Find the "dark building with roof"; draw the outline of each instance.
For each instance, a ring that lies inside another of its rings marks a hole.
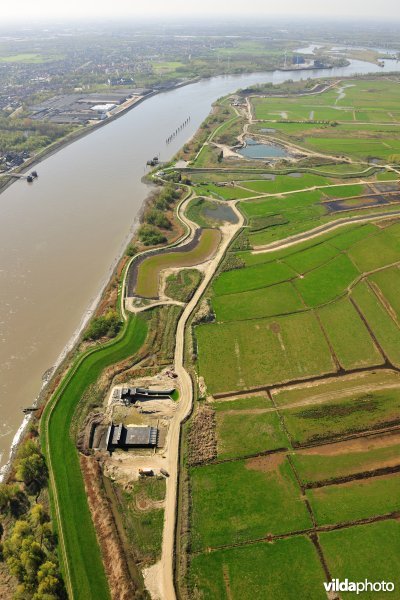
[[[107,449],[111,450],[119,448],[125,449],[137,447],[154,447],[157,445],[158,435],[158,430],[156,427],[146,426],[125,426],[122,424],[111,424],[108,429],[107,438]]]

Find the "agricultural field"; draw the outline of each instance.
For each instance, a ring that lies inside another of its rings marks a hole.
[[[378,541],[382,539],[380,533],[387,530],[390,541],[399,525],[392,518],[400,512],[400,432],[388,429],[374,433],[374,427],[387,422],[390,412],[398,417],[400,401],[399,373],[384,370],[367,372],[347,378],[344,384],[338,377],[315,383],[312,387],[300,386],[273,389],[273,401],[266,395],[217,400],[210,405],[215,409],[217,445],[222,450],[215,464],[203,464],[190,469],[192,502],[191,517],[191,545],[193,554],[190,562],[189,587],[203,598],[212,598],[214,594],[226,599],[227,581],[237,595],[242,586],[236,573],[248,559],[256,563],[262,557],[269,557],[268,568],[261,570],[249,567],[246,589],[267,593],[286,593],[286,581],[297,581],[301,576],[298,570],[306,556],[310,598],[318,597],[324,580],[343,575],[339,540],[345,539],[346,551],[355,543],[367,546],[355,562],[355,569],[363,567],[363,577],[370,578],[382,568],[382,561],[368,563],[365,558],[378,551],[375,543],[369,545],[370,535],[376,528]],[[293,436],[298,429],[314,446],[307,448],[299,447]],[[284,549],[285,554],[280,561],[280,567],[269,568]],[[366,436],[357,436],[357,430],[364,427],[372,433]],[[257,454],[251,458],[244,458],[242,453],[251,449]],[[266,415],[270,434],[263,441]],[[289,408],[295,402],[305,404],[301,409]],[[344,397],[329,402],[341,389]],[[333,443],[324,443],[329,435],[338,440]],[[326,577],[322,556],[331,576]],[[365,388],[375,390],[363,395],[360,390]],[[301,420],[311,422],[305,427],[298,424]],[[269,443],[277,435],[275,447]]]
[[[382,162],[399,153],[400,145],[400,113],[398,109],[400,94],[397,86],[385,81],[370,81],[350,80],[344,85],[338,85],[321,94],[282,99],[257,97],[251,98],[253,118],[257,121],[251,128],[267,139],[270,127],[272,135],[315,151],[340,156],[344,155],[357,160],[365,160],[373,157]]]
[[[363,438],[356,439],[352,442],[342,441],[323,446],[300,449],[293,455],[292,459],[298,474],[305,485],[316,482],[349,477],[361,472],[368,472],[376,470],[397,467],[400,463],[400,437],[398,431],[391,434],[385,435],[377,434]]]
[[[267,397],[256,397],[232,401],[216,402],[214,406],[216,413],[216,427],[218,458],[224,459],[249,455],[268,450],[288,447],[288,440],[271,402]]]
[[[301,501],[300,492],[287,460],[283,459],[276,468],[269,470],[267,462],[257,458],[192,468],[190,475],[193,494],[192,523],[192,537],[193,549],[197,551],[245,541],[250,541],[265,537],[268,533],[279,534],[311,527],[311,520],[305,505]],[[213,497],[213,510],[210,512],[210,497]]]
[[[400,398],[397,390],[386,390],[382,391],[366,392],[357,393],[350,397],[342,398],[316,405],[307,405],[297,408],[285,408],[281,414],[287,430],[295,446],[308,445],[318,440],[330,439],[360,431],[380,429],[390,426],[399,424],[399,416]]]
[[[199,593],[204,600],[224,599],[229,597],[250,600],[257,598],[286,598],[290,600],[298,600],[298,589],[303,590],[305,596],[317,600],[325,600],[326,596],[322,586],[324,575],[316,550],[310,540],[304,536],[297,536],[289,539],[279,540],[272,544],[260,543],[199,554],[192,559],[190,574],[190,586],[196,598]],[[228,597],[227,588],[233,591]]]
[[[396,581],[396,575],[399,571],[400,565],[400,523],[394,519],[385,521],[373,523],[357,527],[353,527],[319,534],[320,543],[333,577],[343,579],[347,577],[353,581],[361,581],[367,578],[371,581]],[[376,592],[368,592],[361,595],[367,600],[373,600],[378,597]],[[353,597],[355,593],[344,593],[343,598],[347,599]],[[397,589],[390,595],[397,600],[399,596]]]
[[[253,264],[251,251],[238,253],[238,268],[222,272],[216,277],[210,290],[211,303],[216,322],[195,328],[198,345],[199,367],[211,394],[271,385],[292,379],[309,377],[342,369],[346,371],[383,365],[387,361],[394,365],[400,364],[399,324],[397,316],[400,305],[395,290],[395,280],[390,277],[393,268],[400,282],[399,268],[392,266],[398,239],[396,223],[382,230],[375,225],[369,224],[327,235],[322,241],[304,243],[299,247],[288,248],[274,253],[257,254],[257,263]],[[297,353],[301,335],[307,336],[309,344],[302,354]],[[377,244],[388,251],[377,253]],[[251,368],[253,361],[257,359],[257,368]],[[210,357],[211,346],[215,353]],[[390,264],[386,270],[385,259]]]
[[[213,394],[281,383],[295,379],[300,379],[335,372],[335,365],[326,340],[322,334],[318,321],[310,311],[282,317],[203,325],[196,328],[196,336],[198,344],[198,364],[200,373],[206,378],[208,392]],[[304,339],[309,340],[306,347],[301,343]]]
[[[400,474],[393,474],[388,476],[384,475],[356,481],[307,490],[307,495],[318,525],[332,524],[369,518],[375,515],[389,514],[400,510]]]
[[[198,196],[210,196],[222,200],[227,200],[247,198],[257,195],[257,193],[249,189],[244,189],[244,187],[234,186],[229,184],[225,185],[221,184],[218,185],[209,183],[211,184],[201,184],[195,187],[195,191]]]
[[[326,598],[323,582],[333,578],[392,582],[399,568],[400,460],[400,225],[399,220],[400,86],[385,79],[342,81],[321,94],[291,97],[251,96],[252,117],[247,132],[261,143],[276,140],[326,155],[326,163],[314,157],[298,159],[298,169],[286,159],[267,163],[263,174],[260,165],[223,158],[214,171],[192,172],[196,193],[212,198],[234,199],[245,218],[245,227],[234,240],[206,292],[202,312],[194,315],[190,338],[201,401],[211,412],[209,434],[215,449],[214,457],[186,464],[190,501],[187,538],[188,568],[186,572],[189,598],[298,598],[299,584],[306,598]],[[362,593],[362,599],[380,596]]]

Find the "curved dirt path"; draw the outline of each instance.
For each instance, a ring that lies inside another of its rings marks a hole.
[[[169,478],[167,479],[162,550],[161,560],[145,571],[145,582],[153,597],[165,600],[175,600],[174,570],[175,528],[176,521],[179,448],[181,425],[191,413],[193,400],[192,380],[184,365],[185,332],[187,323],[212,278],[234,235],[243,226],[244,218],[236,206],[236,201],[230,204],[238,217],[238,223],[221,227],[222,239],[217,252],[204,271],[204,278],[192,298],[186,306],[179,320],[176,333],[175,364],[175,370],[180,382],[180,399],[174,419],[170,425],[166,441]]]
[[[254,246],[252,253],[254,254],[271,252],[289,247],[319,236],[343,226],[354,223],[359,223],[400,216],[400,210],[396,210],[396,211],[377,213],[373,215],[369,215],[350,217],[330,222],[317,227],[304,233],[296,234],[269,244],[260,246]]]

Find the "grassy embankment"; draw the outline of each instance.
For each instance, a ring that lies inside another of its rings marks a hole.
[[[109,591],[98,544],[88,505],[76,447],[70,433],[70,427],[77,405],[88,386],[94,383],[105,368],[135,354],[144,342],[147,334],[146,322],[137,317],[128,320],[121,334],[113,341],[99,348],[91,349],[78,358],[68,373],[50,402],[46,405],[41,424],[41,442],[48,461],[50,474],[53,516],[59,536],[63,569],[70,595],[75,599],[90,600],[109,599]]]

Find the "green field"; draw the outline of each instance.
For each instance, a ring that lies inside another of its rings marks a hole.
[[[53,55],[45,56],[38,53],[28,52],[26,53],[21,53],[12,55],[4,56],[0,56],[0,63],[16,63],[37,64],[56,60],[60,60],[65,57],[61,55]]]
[[[301,500],[300,491],[288,464],[283,457],[280,467],[269,469],[267,465],[271,457],[251,459],[193,468],[190,473],[193,502],[192,509],[192,542],[194,550],[198,550],[262,538],[270,533],[274,534],[303,529],[311,526],[311,521],[305,505]]]
[[[346,376],[339,378],[331,378],[320,381],[314,382],[312,386],[308,385],[301,385],[293,387],[273,390],[272,394],[275,404],[281,407],[304,402],[316,403],[326,401],[336,397],[341,398],[350,397],[359,392],[361,387],[361,391],[374,391],[382,389],[400,387],[400,374],[396,371],[385,369],[383,370],[375,370],[365,371],[352,376]]]
[[[241,185],[258,194],[262,194],[266,193],[273,194],[280,194],[291,191],[309,188],[316,186],[325,186],[330,184],[329,180],[324,177],[312,174],[307,174],[293,173],[291,174],[275,176],[273,180],[243,181]]]
[[[358,277],[359,273],[357,269],[348,257],[344,254],[340,254],[325,264],[305,274],[304,278],[295,280],[295,285],[307,305],[311,307],[315,307],[335,299],[346,292],[348,288]]]
[[[215,280],[213,286],[213,290],[216,295],[235,294],[241,292],[263,288],[294,278],[297,274],[285,264],[276,262],[268,264],[261,264],[252,266],[246,269],[237,269],[221,273]]]
[[[198,343],[198,362],[200,374],[204,376],[209,392],[214,393],[232,391],[309,377],[323,373],[333,373],[335,368],[328,346],[315,317],[312,313],[299,313],[291,316],[241,322],[209,324],[197,327],[195,331]],[[306,346],[301,343],[305,339],[309,340]]]
[[[364,316],[377,341],[391,362],[396,366],[400,366],[400,346],[399,342],[400,330],[394,321],[366,282],[361,282],[356,286],[352,292],[352,297]]]
[[[327,187],[322,190],[325,195],[334,198],[343,198],[355,196],[359,196],[363,194],[365,190],[365,186],[361,185],[352,185],[348,185],[336,186],[331,187]]]
[[[194,266],[203,262],[212,257],[218,247],[221,237],[220,231],[216,229],[204,229],[197,245],[194,249],[184,252],[176,252],[172,251],[167,253],[148,257],[139,265],[135,292],[137,295],[147,298],[155,298],[158,296],[159,278],[161,271],[169,268]]]
[[[198,196],[209,196],[214,197],[221,200],[227,200],[247,198],[257,195],[255,193],[249,190],[244,189],[240,187],[229,185],[217,185],[209,183],[210,184],[205,184],[196,186],[195,191]]]
[[[362,519],[374,516],[388,514],[400,510],[400,474],[372,478],[335,485],[331,485],[321,488],[307,490],[307,495],[317,521],[318,525],[332,524]]]
[[[380,391],[360,392],[349,398],[344,398],[329,402],[318,403],[301,407],[282,410],[283,419],[290,434],[297,444],[305,444],[324,439],[334,438],[338,436],[371,429],[377,429],[391,425],[397,425],[399,421],[400,397],[397,390],[393,391],[389,389]]]
[[[263,128],[273,128],[275,136],[318,151],[339,156],[348,155],[359,160],[373,157],[385,160],[391,155],[398,153],[400,145],[400,130],[398,126],[399,117],[398,108],[399,95],[396,86],[384,81],[370,82],[353,80],[347,87],[343,97],[338,97],[338,90],[329,90],[321,94],[292,98],[266,98],[258,97],[252,98],[253,110],[255,117],[265,122],[253,125],[251,130],[262,133]]]
[[[400,599],[400,592],[398,582],[398,575],[400,568],[400,524],[396,521],[391,520],[325,533],[321,533],[319,537],[332,577],[341,579],[343,582],[346,577],[351,581],[363,581],[367,579],[372,582],[385,580],[396,583],[394,592],[382,594],[396,600]],[[366,600],[375,600],[383,595],[373,591],[362,593],[359,597]],[[345,592],[340,595],[347,599],[354,598],[354,592]]]
[[[218,321],[235,321],[287,314],[304,309],[304,305],[292,284],[287,282],[266,288],[241,293],[218,296],[214,298],[212,304]]]
[[[292,457],[293,462],[299,475],[304,482],[324,481],[339,477],[347,476],[357,473],[383,468],[388,465],[400,464],[400,441],[397,435],[389,435],[382,438],[369,437],[359,442],[353,446],[346,442],[339,442],[329,445],[329,452],[324,446],[296,452]]]
[[[360,241],[353,245],[349,250],[349,255],[351,259],[360,271],[366,272],[400,261],[400,240],[390,233],[393,228],[388,229]]]
[[[220,550],[195,556],[191,561],[190,574],[190,587],[194,598],[205,600],[251,600],[264,598],[292,600],[299,600],[299,590],[302,590],[303,597],[315,600],[326,600],[326,595],[322,584],[324,576],[315,548],[308,538],[301,536],[269,543],[260,543],[242,547]]]
[[[234,399],[220,400],[213,402],[212,406],[215,412],[219,413],[220,412],[231,411],[229,410],[237,411],[243,409],[267,409],[271,408],[271,402],[269,398],[265,395],[261,395],[257,396],[252,396]]]
[[[398,267],[392,267],[375,273],[368,278],[371,283],[376,286],[377,291],[385,298],[386,304],[398,320],[400,319],[400,296],[399,292],[400,288],[400,271]]]
[[[336,256],[339,252],[328,242],[323,243],[319,243],[303,251],[295,251],[282,259],[283,261],[299,274],[303,274],[324,264]]]
[[[107,345],[90,351],[79,358],[61,384],[52,400],[48,403],[44,412],[41,435],[44,452],[50,455],[54,478],[52,482],[52,513],[59,532],[60,526],[55,510],[54,486],[56,486],[59,511],[66,554],[74,597],[83,600],[101,600],[109,598],[109,590],[91,516],[89,509],[77,451],[68,426],[72,421],[78,404],[86,389],[96,381],[105,368],[135,354],[144,343],[147,333],[147,326],[145,321],[137,317],[129,320],[121,335]],[[65,572],[65,558],[62,554],[62,561]]]
[[[263,408],[259,408],[260,398],[251,399],[249,397],[246,401],[218,402],[218,410],[216,414],[216,425],[218,458],[223,459],[250,455],[279,448],[284,448],[288,446],[288,441],[276,412],[265,412],[271,410],[272,404],[267,399],[263,399]],[[240,402],[240,408],[237,407]]]
[[[340,364],[346,370],[382,364],[384,363],[384,359],[377,348],[368,332],[367,328],[349,299],[345,298],[323,307],[318,313],[322,324]]]

